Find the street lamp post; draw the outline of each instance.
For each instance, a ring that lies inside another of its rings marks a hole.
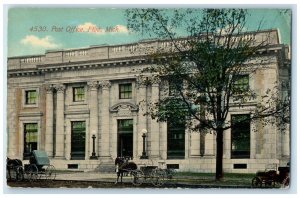
[[[94,133],[92,137],[93,141],[93,149],[92,156],[90,156],[90,159],[98,159],[97,155],[96,157],[95,148],[95,141],[96,137]]]
[[[143,142],[143,148],[142,157],[141,155],[140,159],[148,159],[148,156],[146,154],[146,147],[145,149],[146,145],[146,136],[147,130],[145,129],[142,130],[143,136],[142,134]]]

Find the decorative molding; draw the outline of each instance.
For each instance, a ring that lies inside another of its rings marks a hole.
[[[151,76],[150,79],[152,86],[159,86],[160,85],[162,80],[160,76],[159,78],[156,74],[156,76]]]
[[[92,90],[90,89],[96,89],[100,86],[99,85],[98,81],[89,81],[88,83],[87,81],[88,89]]]
[[[146,83],[148,79],[148,77],[139,75],[136,80],[136,84],[137,88],[144,88],[148,85]]]
[[[45,87],[47,93],[52,93],[52,92],[54,88],[52,84],[46,84]]]
[[[57,85],[53,85],[53,86],[57,91],[58,92],[63,92],[66,88],[67,87],[63,84],[55,84]]]
[[[118,103],[114,105],[109,109],[111,113],[116,113],[120,111],[120,110],[122,111],[127,110],[131,112],[137,112],[139,110],[138,106],[132,103],[128,102],[120,102],[122,103]]]
[[[101,85],[102,89],[109,89],[111,86],[111,84],[109,80],[103,80],[98,83]]]
[[[161,79],[156,77],[147,76],[143,76],[141,75],[139,76],[138,76],[136,80],[137,88],[144,88],[148,86],[149,85],[158,87],[160,85]]]
[[[20,112],[19,117],[39,117],[43,116],[43,112]]]
[[[65,115],[76,115],[89,114],[90,112],[90,110],[83,109],[85,110],[69,110],[65,111]]]

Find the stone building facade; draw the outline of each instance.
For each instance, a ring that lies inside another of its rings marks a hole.
[[[150,101],[158,100],[160,96],[160,84],[146,86],[140,83],[139,71],[153,63],[144,57],[148,46],[170,47],[167,41],[155,40],[122,45],[106,46],[91,46],[87,48],[48,51],[43,55],[12,57],[8,58],[7,119],[7,157],[27,160],[31,150],[45,150],[48,154],[52,164],[58,169],[72,169],[87,170],[100,169],[112,164],[115,157],[120,156],[129,156],[138,164],[159,165],[165,165],[184,171],[215,172],[216,138],[214,134],[207,134],[191,133],[186,129],[181,132],[171,134],[167,123],[160,123],[144,115],[144,110],[138,106],[141,100]],[[249,123],[248,130],[249,151],[246,157],[233,157],[233,138],[231,129],[224,133],[224,172],[254,172],[265,168],[265,164],[274,163],[281,165],[286,165],[290,158],[290,131],[283,133],[277,130],[271,125],[264,126]],[[279,35],[277,30],[269,30],[254,34],[257,40],[268,39],[269,48],[261,52],[257,59],[251,62],[259,65],[262,59],[267,60],[265,69],[260,70],[250,76],[247,82],[259,95],[272,88],[278,82],[289,81],[288,69],[290,68],[288,47],[280,43]],[[255,100],[246,104],[247,108],[232,107],[228,120],[236,115],[249,113],[255,106]],[[145,148],[148,159],[140,159],[143,151],[143,135],[146,131]],[[250,33],[245,35],[245,39],[254,35]]]

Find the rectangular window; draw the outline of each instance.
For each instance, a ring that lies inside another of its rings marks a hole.
[[[236,94],[242,94],[248,91],[249,91],[249,75],[238,75],[233,78],[235,78],[233,84],[233,93]]]
[[[75,102],[84,101],[85,99],[85,91],[84,87],[73,87],[73,102]]]
[[[250,115],[248,114],[245,114],[241,115],[232,115],[231,118],[231,122],[232,126],[231,131],[231,158],[250,158]]]
[[[85,147],[86,125],[85,121],[75,121],[71,122],[71,159],[78,159],[78,160],[86,158],[85,157]]]
[[[119,87],[119,99],[131,99],[132,97],[132,84],[130,83],[126,83],[128,84],[120,84]]]
[[[167,127],[167,158],[170,159],[184,159],[185,155],[185,124],[182,123],[172,124],[168,122]]]
[[[32,151],[35,150],[37,150],[38,136],[38,124],[36,123],[27,123],[25,124],[24,125],[24,154],[23,152],[24,159],[29,159],[30,156]]]
[[[35,90],[26,90],[25,93],[25,104],[36,104],[37,100],[37,91]]]
[[[125,133],[131,133],[133,130],[133,120],[131,119],[120,119],[122,120],[118,120],[118,132]]]
[[[172,96],[179,96],[180,94],[180,92],[183,88],[183,82],[182,80],[178,80],[175,82],[169,81],[169,95]]]

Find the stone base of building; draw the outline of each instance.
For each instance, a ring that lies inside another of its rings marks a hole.
[[[160,168],[173,168],[180,172],[192,172],[211,173],[215,172],[215,158],[199,158],[195,159],[191,158],[189,159],[170,159],[164,160],[142,159],[130,160],[136,163],[138,167],[147,166],[157,166]],[[287,166],[288,160],[289,159],[280,161],[276,159],[223,159],[223,169],[225,173],[255,173],[264,170],[268,168],[274,168],[278,169],[279,166],[283,167]],[[66,160],[60,159],[50,158],[50,164],[54,166],[58,170],[83,171],[115,172],[115,168],[114,161],[111,159],[109,162],[107,159],[103,160]],[[29,164],[29,160],[24,160],[22,164]]]

